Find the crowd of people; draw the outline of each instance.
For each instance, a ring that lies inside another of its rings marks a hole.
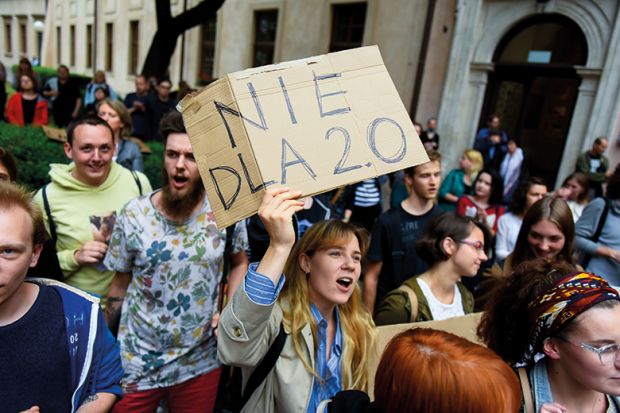
[[[19,166],[7,148],[0,148],[0,308],[0,366],[2,411],[152,412],[156,411],[341,412],[604,412],[620,411],[620,295],[620,238],[614,224],[620,221],[620,166],[609,169],[606,138],[596,138],[591,149],[580,156],[574,172],[555,190],[527,171],[526,154],[502,128],[499,116],[492,115],[460,158],[458,166],[444,174],[436,118],[428,119],[426,131],[416,122],[429,161],[387,176],[370,179],[321,195],[306,198],[293,188],[268,188],[257,214],[222,231],[217,228],[181,114],[174,109],[170,80],[160,79],[153,94],[143,76],[136,77],[136,91],[121,101],[99,71],[81,97],[63,65],[39,95],[33,70],[25,64],[18,69],[19,91],[7,100],[6,120],[21,125],[46,123],[49,107],[57,126],[67,126],[66,164],[50,164],[50,182],[32,194],[19,185]],[[368,372],[367,359],[376,347],[378,325],[444,320],[484,311],[477,333],[486,347],[445,332],[426,329],[407,330],[391,339],[374,374]],[[164,186],[154,191],[142,170],[142,154],[130,135],[164,142]]]
[[[159,131],[159,124],[163,115],[170,110],[175,108],[178,101],[192,90],[182,81],[178,91],[172,91],[172,83],[168,77],[150,78],[138,74],[135,79],[135,92],[128,93],[122,101],[113,87],[107,81],[104,71],[96,71],[92,79],[82,92],[77,79],[71,76],[69,68],[61,64],[57,69],[57,75],[50,78],[43,83],[40,76],[35,72],[28,58],[22,57],[15,73],[14,93],[8,96],[5,84],[7,77],[6,68],[0,62],[0,120],[20,126],[31,125],[35,126],[52,125],[65,129],[73,119],[85,114],[98,114],[103,103],[118,102],[123,103],[127,114],[117,113],[124,118],[124,133],[145,141],[162,141]]]

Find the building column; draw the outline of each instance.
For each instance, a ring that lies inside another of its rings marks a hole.
[[[456,7],[456,16],[452,43],[448,65],[448,69],[446,74],[438,116],[438,131],[442,137],[441,148],[450,148],[449,152],[444,150],[444,172],[457,165],[457,161],[463,149],[471,145],[473,138],[470,133],[473,125],[474,129],[478,118],[477,113],[472,120],[470,110],[466,110],[470,105],[470,83],[463,80],[468,78],[476,35],[478,28],[477,24],[482,6],[483,0],[458,0]]]
[[[592,131],[588,130],[590,123],[601,71],[598,69],[578,68],[577,73],[582,79],[573,113],[569,130],[564,149],[559,171],[556,180],[556,187],[558,187],[567,176],[575,171],[576,160],[585,147],[590,148],[593,138]]]

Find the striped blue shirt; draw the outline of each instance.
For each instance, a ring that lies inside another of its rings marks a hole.
[[[336,307],[334,311],[336,330],[335,338],[332,344],[329,359],[327,357],[327,322],[313,303],[309,308],[317,324],[318,336],[318,347],[315,368],[322,380],[314,378],[307,413],[315,413],[320,402],[331,398],[342,389],[341,371],[340,367],[341,363],[343,340],[342,331],[340,326],[338,308]],[[244,289],[249,299],[257,305],[273,305],[277,298],[285,282],[285,275],[281,277],[276,287],[272,280],[256,271],[258,263],[251,263],[244,281]]]

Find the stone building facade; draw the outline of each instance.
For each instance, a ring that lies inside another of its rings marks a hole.
[[[254,66],[306,57],[362,45],[378,44],[386,66],[411,117],[424,123],[428,117],[437,115],[446,167],[454,167],[463,149],[472,147],[475,134],[491,113],[498,113],[508,134],[519,138],[536,172],[553,185],[573,170],[577,155],[588,148],[596,136],[609,136],[612,165],[620,159],[620,152],[616,144],[620,129],[620,77],[618,70],[620,66],[620,5],[614,0],[227,0],[215,17],[188,31],[180,38],[170,66],[170,76],[174,84],[183,79],[193,86],[204,84],[227,73]],[[155,0],[2,0],[0,6],[3,22],[11,22],[12,52],[2,43],[2,61],[12,64],[23,51],[32,58],[37,36],[32,25],[38,18],[45,21],[41,58],[44,65],[68,64],[74,72],[91,73],[96,69],[105,70],[110,83],[123,94],[131,91],[136,73],[140,70],[156,29]],[[199,0],[170,0],[173,16],[193,7]],[[18,40],[26,22],[28,50],[19,50]]]

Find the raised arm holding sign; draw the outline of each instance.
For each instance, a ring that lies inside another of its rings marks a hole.
[[[428,160],[418,136],[383,63],[377,47],[373,46],[339,52],[307,59],[257,68],[231,74],[193,95],[187,96],[180,104],[205,186],[219,226],[223,227],[253,214],[257,211],[263,192],[271,185],[283,185],[299,188],[304,196],[324,192],[333,188],[418,164]]]
[[[270,236],[270,246],[259,265],[251,264],[244,281],[244,288],[237,288],[231,303],[224,308],[220,320],[218,342],[218,357],[222,362],[241,367],[245,383],[252,380],[254,373],[284,330],[286,337],[278,362],[270,366],[269,372],[245,405],[244,412],[292,412],[315,411],[321,401],[331,398],[340,390],[353,389],[366,390],[368,382],[366,359],[373,347],[374,337],[374,325],[367,311],[363,310],[358,282],[367,239],[362,229],[336,220],[319,222],[313,225],[293,247],[295,236],[292,226],[292,214],[304,207],[298,199],[300,192],[292,192],[285,188],[269,188],[264,195],[259,214]]]

